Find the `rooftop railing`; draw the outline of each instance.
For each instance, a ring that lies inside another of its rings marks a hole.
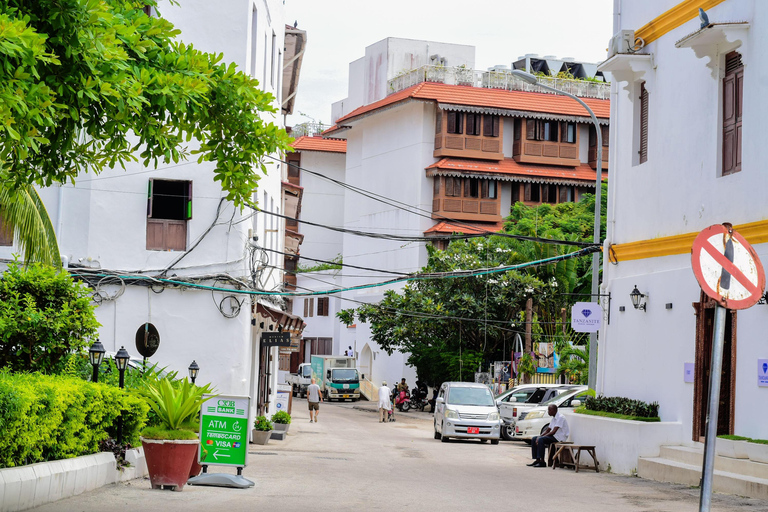
[[[555,94],[536,85],[527,83],[515,77],[508,70],[488,71],[483,71],[460,67],[451,67],[426,65],[403,73],[388,81],[389,95],[423,82],[430,82],[486,88]],[[610,83],[585,80],[559,78],[542,76],[538,78],[541,83],[565,92],[581,97],[601,99],[609,99],[610,91]]]
[[[302,136],[312,136],[319,135],[325,130],[331,127],[330,125],[326,125],[322,123],[316,122],[307,122],[295,125],[291,129],[291,137],[298,138]]]

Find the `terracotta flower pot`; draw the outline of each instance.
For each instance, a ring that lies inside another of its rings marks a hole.
[[[267,445],[273,431],[272,430],[268,431],[264,431],[252,429],[252,443],[255,444],[263,445]]]
[[[199,440],[162,440],[146,439],[142,437],[141,440],[144,451],[152,489],[158,489],[168,487],[175,491],[181,491],[190,476],[192,465],[196,458],[199,444]]]

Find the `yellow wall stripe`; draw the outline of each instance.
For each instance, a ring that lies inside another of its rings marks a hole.
[[[613,245],[611,247],[611,262],[618,262],[690,253],[694,240],[699,233],[687,233],[685,234]],[[756,222],[733,226],[750,244],[768,243],[768,220]]]
[[[685,23],[698,16],[698,9],[701,8],[705,11],[721,3],[726,0],[685,0],[682,2],[670,9],[635,31],[635,37],[640,37],[647,44],[657,39]]]

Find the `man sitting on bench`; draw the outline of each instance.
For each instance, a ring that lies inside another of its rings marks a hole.
[[[566,441],[569,435],[569,428],[566,419],[562,414],[558,412],[558,407],[552,403],[548,408],[548,414],[553,417],[547,429],[539,436],[533,437],[531,445],[533,462],[527,465],[531,467],[548,467],[544,459],[547,446],[553,443]]]

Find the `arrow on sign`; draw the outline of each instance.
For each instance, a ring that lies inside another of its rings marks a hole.
[[[220,457],[225,457],[229,458],[231,456],[228,454],[220,454],[218,450],[216,450],[213,455],[215,459],[219,460],[217,459]]]

